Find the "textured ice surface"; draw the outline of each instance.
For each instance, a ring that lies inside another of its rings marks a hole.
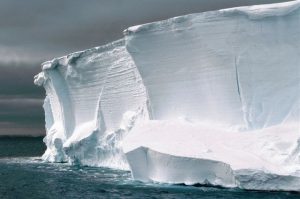
[[[182,117],[195,122],[211,122],[215,125],[234,127],[242,129],[253,129],[271,126],[287,120],[299,121],[299,79],[300,71],[299,67],[300,59],[299,54],[300,43],[299,10],[293,9],[298,7],[299,2],[284,4],[263,6],[231,9],[184,16],[170,19],[165,21],[142,25],[136,30],[128,29],[126,38],[128,50],[132,56],[140,72],[148,92],[151,106],[151,114],[153,119],[174,119]],[[268,13],[268,17],[251,19],[240,13],[245,13],[251,17],[255,9],[255,15]],[[288,15],[277,17],[277,12],[282,12],[283,8]],[[291,14],[290,10],[294,10]]]
[[[123,136],[132,126],[135,122],[141,118],[146,119],[148,114],[145,108],[147,99],[142,81],[138,72],[131,58],[125,49],[123,39],[108,45],[73,54],[46,62],[42,65],[43,71],[35,79],[36,84],[44,85],[47,95],[44,106],[46,117],[46,123],[47,135],[45,139],[48,148],[43,157],[47,161],[71,161],[89,165],[108,166],[122,168],[126,168],[123,155],[120,150],[119,145]]]
[[[285,3],[235,8],[177,17],[162,21],[131,27],[124,31],[125,38],[107,45],[76,53],[47,62],[42,65],[42,72],[35,77],[35,84],[44,86],[47,94],[44,105],[47,134],[45,139],[47,150],[43,157],[45,161],[60,162],[68,161],[85,165],[104,166],[125,169],[130,168],[136,180],[192,184],[199,183],[251,189],[278,190],[300,190],[299,180],[300,174],[300,65],[300,0]]]

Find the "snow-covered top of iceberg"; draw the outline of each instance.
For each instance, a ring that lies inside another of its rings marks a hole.
[[[52,59],[53,60],[46,61],[41,64],[41,67],[42,71],[47,70],[53,69],[59,66],[67,66],[73,62],[76,62],[76,60],[82,57],[92,56],[94,54],[99,54],[104,53],[115,48],[119,46],[124,46],[125,42],[124,39],[120,39],[110,43],[92,48],[84,50],[71,53],[67,55]],[[40,73],[34,77],[34,82],[36,85],[41,86],[44,84],[46,79],[47,79],[43,73]]]
[[[108,51],[117,47],[118,46],[123,46],[124,44],[124,39],[120,39],[120,40],[115,41],[104,45],[88,49],[71,53],[67,55],[61,57],[55,58],[49,61],[47,61],[41,64],[42,68],[42,70],[52,69],[59,65],[67,65],[72,62],[73,62],[77,61],[75,60],[81,57],[88,56],[94,53],[102,53]]]
[[[224,9],[214,11],[210,11],[201,13],[197,13],[186,15],[175,17],[165,20],[138,25],[130,27],[124,31],[124,35],[128,34],[135,33],[145,30],[153,29],[157,30],[159,29],[158,25],[170,25],[183,22],[189,20],[187,19],[194,20],[197,18],[206,19],[206,20],[212,17],[219,16],[225,16],[223,17],[230,16],[236,14],[242,14],[246,16],[252,20],[257,20],[262,19],[266,17],[275,17],[282,16],[290,14],[299,9],[300,5],[300,0],[294,0],[296,1],[285,2],[272,4],[268,4],[248,6],[244,6]]]
[[[300,5],[300,1],[299,0],[295,0],[295,1],[272,4],[258,5],[241,7],[225,9],[219,11],[222,13],[227,14],[233,14],[237,13],[244,14],[251,19],[255,20],[265,18],[265,17],[282,16],[290,14],[295,11],[299,9]]]

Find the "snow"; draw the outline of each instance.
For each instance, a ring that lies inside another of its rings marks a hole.
[[[130,169],[134,179],[142,181],[152,181],[166,183],[205,184],[263,190],[300,190],[299,182],[300,178],[300,52],[299,0],[285,3],[234,8],[176,17],[167,20],[131,27],[124,31],[125,38],[103,46],[75,53],[46,62],[42,64],[42,72],[35,77],[35,85],[44,86],[47,95],[44,104],[47,135],[44,141],[48,147],[42,159],[52,162],[66,162],[94,166],[103,166],[121,169]]]

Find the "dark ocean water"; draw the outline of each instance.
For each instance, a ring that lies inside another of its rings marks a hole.
[[[294,198],[300,199],[300,194],[289,192],[268,192],[246,191],[235,189],[226,189],[211,187],[200,187],[176,185],[158,184],[146,184],[137,182],[132,180],[129,172],[102,168],[73,166],[66,164],[55,164],[43,163],[39,157],[43,152],[45,148],[41,138],[0,138],[0,199],[31,199],[74,198],[133,198],[137,199],[152,198],[177,198],[175,199],[190,198],[213,199],[217,198],[232,199],[230,198],[243,199],[251,199],[255,198],[264,199],[273,199]]]

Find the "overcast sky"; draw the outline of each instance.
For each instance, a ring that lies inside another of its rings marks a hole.
[[[267,3],[283,2],[285,0],[0,0],[0,135],[44,135],[44,116],[42,108],[43,99],[45,95],[43,89],[33,85],[33,76],[40,71],[40,63],[57,56],[61,56],[67,53],[101,45],[114,40],[121,38],[123,30],[130,26],[164,19],[180,15],[237,6]]]

